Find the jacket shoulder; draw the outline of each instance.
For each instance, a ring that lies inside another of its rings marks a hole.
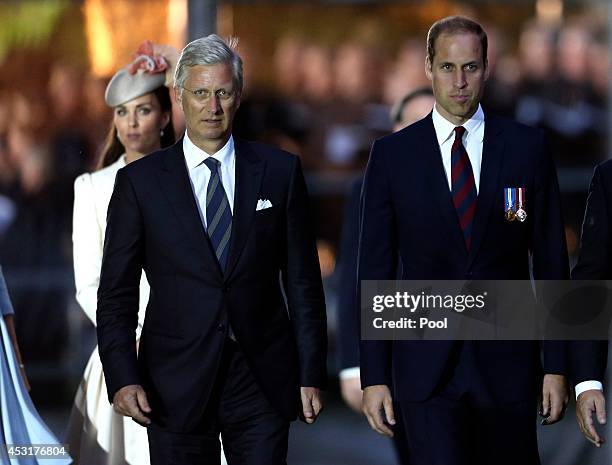
[[[600,163],[596,166],[596,169],[603,178],[609,182],[612,182],[612,159],[609,159],[605,161]]]
[[[512,119],[492,114],[486,114],[485,119],[485,134],[487,130],[487,125],[502,128],[507,137],[518,142],[524,142],[532,140],[534,141],[543,139],[544,135],[544,131],[539,128],[532,127]]]
[[[241,140],[237,142],[237,148],[246,148],[254,153],[261,158],[268,162],[292,165],[299,157],[294,154],[274,146],[260,142]]]
[[[182,147],[177,144],[171,146],[154,152],[130,163],[119,170],[131,178],[145,177],[149,178],[152,172],[160,168],[165,163],[172,160],[175,157],[182,157]]]

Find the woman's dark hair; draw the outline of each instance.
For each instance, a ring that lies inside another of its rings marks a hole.
[[[113,122],[111,123],[104,147],[96,164],[96,171],[114,163],[125,152],[125,148],[118,138],[116,129]],[[163,128],[163,134],[160,140],[161,148],[165,148],[175,143],[174,129],[172,121],[172,105],[168,87],[162,86],[154,90],[153,93],[159,102],[162,112],[168,112],[170,115],[169,123]]]

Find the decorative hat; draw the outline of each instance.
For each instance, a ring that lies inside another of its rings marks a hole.
[[[174,58],[172,47],[154,45],[149,41],[145,41],[139,47],[137,51],[133,56],[133,62],[120,70],[112,77],[106,89],[105,100],[108,106],[114,107],[146,94],[164,85],[172,84],[172,79],[174,68],[168,61]],[[173,65],[176,66],[176,58]]]

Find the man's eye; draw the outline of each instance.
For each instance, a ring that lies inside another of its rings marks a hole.
[[[449,70],[451,69],[451,65],[447,64],[443,64],[441,67],[441,69],[445,70]]]
[[[221,97],[227,96],[227,91],[222,89],[220,90],[218,90],[217,93],[218,96]]]
[[[120,116],[124,116],[126,113],[125,109],[117,109],[116,112],[117,115]]]
[[[470,64],[466,66],[466,69],[470,71],[473,71],[477,69],[476,65],[472,64]]]
[[[201,89],[198,89],[194,91],[194,95],[199,96],[203,96],[205,95],[205,91]]]

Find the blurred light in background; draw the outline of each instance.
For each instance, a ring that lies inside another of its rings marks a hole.
[[[184,46],[186,34],[187,14],[187,0],[145,0],[137,2],[129,2],[122,0],[85,0],[83,7],[84,11],[85,25],[91,70],[94,76],[103,77],[111,76],[116,70],[129,62],[132,55],[142,41],[147,40],[162,44],[168,44],[180,49]]]
[[[43,2],[35,1],[25,1],[17,3],[7,3],[0,5],[0,64],[5,58],[7,53],[14,47],[45,47],[56,25],[57,20],[72,3],[68,0],[48,0]]]
[[[539,20],[548,24],[555,25],[561,23],[563,16],[563,0],[537,0],[536,5],[536,13]]]

